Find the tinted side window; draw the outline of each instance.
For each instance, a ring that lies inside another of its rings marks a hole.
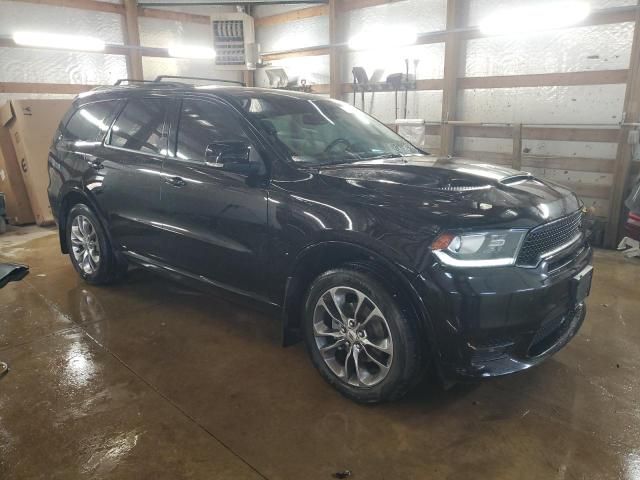
[[[205,151],[208,144],[219,141],[240,140],[248,141],[241,121],[235,113],[222,105],[204,101],[186,99],[183,101],[178,131],[176,156],[180,159],[201,162],[205,162]]]
[[[108,144],[115,146],[141,152],[158,154],[165,149],[166,140],[163,135],[166,111],[169,100],[162,98],[141,98],[129,100],[125,107],[113,126]]]
[[[63,139],[71,141],[86,141],[90,142],[100,140],[104,135],[108,129],[113,116],[120,103],[116,101],[104,101],[86,105],[77,110],[71,117],[63,131]]]

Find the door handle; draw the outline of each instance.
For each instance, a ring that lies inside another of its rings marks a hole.
[[[183,187],[187,184],[185,180],[180,177],[175,176],[173,177],[168,177],[164,179],[165,183],[175,187]]]
[[[103,161],[92,155],[88,154],[83,154],[84,157],[88,164],[91,168],[96,170],[100,170],[104,168],[102,164],[104,162]]]

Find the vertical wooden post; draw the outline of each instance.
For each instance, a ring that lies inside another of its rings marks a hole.
[[[447,33],[445,41],[444,76],[442,114],[441,141],[440,153],[442,156],[453,155],[455,144],[455,127],[445,122],[456,119],[458,87],[458,71],[460,60],[460,39],[459,34],[454,31],[459,25],[462,16],[460,11],[462,2],[458,0],[447,0],[447,12],[446,27]]]
[[[341,74],[340,70],[341,64],[340,52],[338,46],[338,21],[337,17],[338,13],[338,2],[341,0],[329,0],[329,36],[330,48],[329,52],[330,68],[330,97],[339,100],[342,94],[341,87]]]
[[[629,142],[630,127],[621,127],[619,138],[610,204],[609,217],[605,237],[605,246],[611,248],[616,246],[620,229],[622,209],[631,167],[633,150]],[[636,14],[635,30],[631,52],[631,59],[624,103],[624,122],[636,123],[640,121],[640,2]]]
[[[519,171],[522,169],[522,124],[514,124],[512,130],[513,151],[512,160],[512,169]]]
[[[243,81],[247,87],[251,87],[255,86],[255,74],[254,70],[247,70],[243,71]]]
[[[124,0],[125,13],[124,17],[125,25],[125,42],[128,46],[135,47],[130,49],[127,58],[127,65],[128,77],[135,80],[143,80],[142,56],[139,49],[140,45],[140,41],[138,17],[138,9],[137,0]]]

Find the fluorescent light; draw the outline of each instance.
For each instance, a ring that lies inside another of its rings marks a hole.
[[[13,41],[18,45],[36,47],[52,48],[57,49],[66,49],[88,51],[102,51],[105,47],[105,43],[101,40],[94,37],[79,35],[74,35],[54,34],[39,32],[17,32],[13,34]]]
[[[498,11],[484,18],[479,25],[481,32],[487,35],[519,35],[539,31],[561,28],[577,24],[589,16],[591,8],[588,2],[580,1],[559,1],[561,2],[548,3],[534,6],[510,8]]]
[[[348,43],[350,49],[355,50],[381,49],[390,48],[415,44],[417,40],[417,34],[414,29],[405,27],[379,27],[365,30],[357,34],[350,39]]]
[[[214,49],[209,47],[184,45],[173,45],[168,48],[168,52],[171,57],[181,58],[200,59],[213,59],[216,57],[216,53]]]

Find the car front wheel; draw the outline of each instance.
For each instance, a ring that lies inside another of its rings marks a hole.
[[[324,378],[345,396],[361,403],[377,403],[396,399],[402,396],[419,380],[422,369],[422,354],[418,331],[412,313],[398,301],[398,297],[374,274],[366,269],[355,266],[328,271],[316,279],[311,286],[306,299],[304,323],[305,340],[313,363]]]

